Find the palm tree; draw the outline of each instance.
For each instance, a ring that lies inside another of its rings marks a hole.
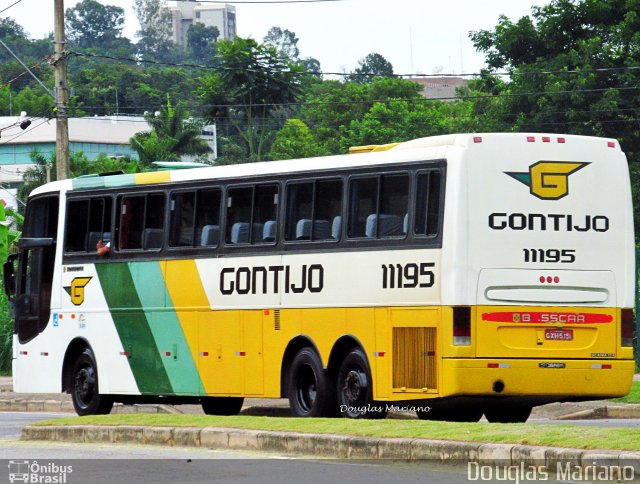
[[[187,112],[180,106],[173,108],[168,98],[167,106],[162,108],[158,113],[145,115],[145,119],[152,128],[152,132],[140,132],[133,136],[130,141],[132,147],[138,154],[141,166],[146,167],[155,161],[179,161],[182,155],[200,155],[208,153],[212,150],[206,141],[200,136],[201,130],[200,124],[187,117]]]

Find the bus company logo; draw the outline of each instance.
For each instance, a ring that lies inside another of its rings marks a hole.
[[[31,483],[42,483],[63,484],[67,483],[67,475],[73,473],[73,466],[69,465],[59,465],[49,461],[45,464],[41,464],[37,461],[21,460],[9,460],[8,467],[10,483],[20,482]]]
[[[506,174],[529,187],[532,195],[544,200],[558,200],[566,196],[569,192],[569,187],[568,176],[574,173],[588,165],[590,163],[570,162],[555,162],[541,161],[534,164],[529,167],[529,172],[503,172]]]
[[[65,291],[70,295],[71,301],[74,305],[79,306],[84,302],[85,298],[85,288],[93,277],[78,277],[73,279],[70,286],[64,287]]]

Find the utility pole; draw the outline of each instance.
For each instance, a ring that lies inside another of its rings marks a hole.
[[[70,162],[68,122],[68,106],[69,96],[67,82],[67,61],[65,49],[66,44],[64,26],[64,0],[54,0],[54,52],[55,82],[56,124],[56,161],[57,167],[56,172],[58,181],[69,178],[69,166]]]

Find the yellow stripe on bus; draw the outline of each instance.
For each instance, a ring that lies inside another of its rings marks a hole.
[[[206,379],[202,378],[201,363],[202,359],[200,346],[199,325],[204,315],[209,314],[211,309],[198,272],[195,260],[169,260],[163,267],[163,276],[175,311],[186,339],[192,356],[200,373],[205,393],[211,393]]]
[[[143,184],[148,184],[165,183],[170,182],[170,171],[160,171],[154,172],[140,173],[134,174],[135,183],[138,185]]]

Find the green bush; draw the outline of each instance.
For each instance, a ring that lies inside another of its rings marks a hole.
[[[0,290],[0,374],[7,374],[11,372],[12,354],[13,321],[10,316],[9,307],[9,302],[3,290]]]

